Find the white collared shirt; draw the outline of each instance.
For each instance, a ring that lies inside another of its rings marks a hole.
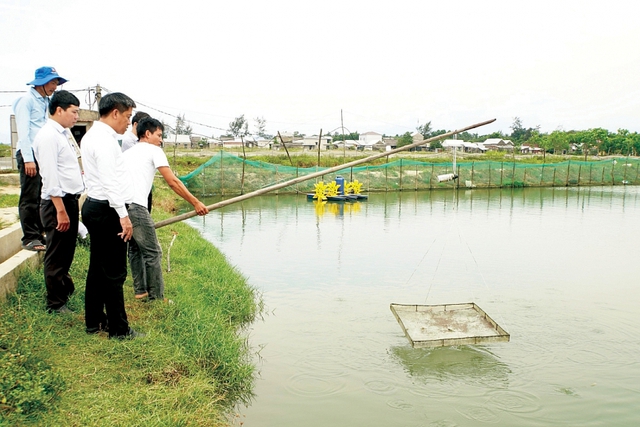
[[[100,200],[108,200],[110,206],[115,209],[120,218],[128,216],[125,203],[131,203],[133,196],[133,190],[130,179],[123,160],[121,149],[117,140],[118,134],[107,124],[97,120],[84,136],[81,142],[81,149],[88,197]]]
[[[170,167],[167,158],[162,148],[145,142],[139,142],[129,150],[122,154],[130,174],[132,185],[134,189],[134,197],[133,202],[142,206],[147,206],[149,193],[152,187],[155,174],[157,169],[161,167]]]
[[[81,194],[84,190],[84,185],[76,151],[69,139],[71,135],[70,131],[64,128],[54,120],[49,119],[36,135],[33,145],[33,150],[40,169],[42,180],[41,199],[49,200],[53,197],[63,197],[67,194]]]
[[[131,148],[136,144],[138,143],[138,138],[132,131],[128,130],[122,135],[122,147],[121,145],[122,152],[124,152]]]

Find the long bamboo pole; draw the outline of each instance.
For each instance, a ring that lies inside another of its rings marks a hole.
[[[320,171],[299,177],[245,194],[215,203],[206,207],[211,211],[217,209],[264,194],[308,180],[368,162],[400,152],[463,132],[492,123],[497,119],[492,119],[478,123],[424,140],[388,151],[376,154],[363,159],[356,160]],[[197,215],[196,211],[191,211],[180,215],[160,221],[155,224],[155,228],[158,228],[191,218]]]

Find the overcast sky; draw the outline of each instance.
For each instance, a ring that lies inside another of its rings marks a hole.
[[[495,123],[476,130],[482,135],[498,130],[509,132],[514,117],[520,117],[525,127],[540,126],[543,132],[601,127],[617,132],[618,127],[640,132],[640,4],[632,1],[545,0],[495,1],[402,1],[382,2],[341,0],[295,1],[109,0],[0,0],[0,141],[8,143],[10,106],[20,94],[3,92],[25,90],[37,67],[49,64],[70,81],[62,88],[74,91],[99,84],[110,91],[124,92],[139,103],[139,109],[172,124],[176,120],[158,110],[214,127],[192,125],[195,132],[210,136],[223,134],[233,119],[243,113],[254,130],[254,117],[265,117],[268,133],[299,131],[306,134],[330,133],[340,126],[341,109],[347,130],[401,135],[430,120],[435,129],[455,129],[496,117]],[[86,92],[79,93],[82,102],[86,102]]]

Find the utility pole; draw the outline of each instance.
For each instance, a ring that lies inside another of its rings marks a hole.
[[[96,103],[98,106],[101,98],[101,87],[98,83],[96,86]]]
[[[341,123],[343,142],[343,158],[346,158],[346,142],[344,134],[343,116],[343,112],[341,108]]]

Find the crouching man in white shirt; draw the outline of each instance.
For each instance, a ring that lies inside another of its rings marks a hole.
[[[79,220],[79,211],[78,200],[84,188],[81,170],[78,162],[79,152],[69,129],[77,122],[80,102],[77,97],[70,92],[62,90],[54,93],[49,105],[50,118],[36,135],[33,145],[34,154],[39,166],[42,179],[40,215],[46,237],[46,251],[44,259],[44,273],[47,292],[47,308],[48,312],[67,313],[73,312],[66,305],[75,288],[69,272],[75,252]]]
[[[160,121],[152,118],[144,118],[137,124],[138,143],[123,153],[126,167],[128,169],[134,190],[134,198],[127,208],[133,228],[133,235],[129,243],[129,249],[128,253],[134,285],[135,297],[139,299],[147,298],[153,300],[164,298],[164,283],[161,266],[162,251],[157,239],[154,223],[147,207],[148,196],[152,186],[156,170],[158,170],[173,191],[194,206],[196,212],[200,215],[206,215],[208,211],[207,207],[194,196],[189,191],[171,170],[165,154],[161,147],[162,137],[164,126]]]

